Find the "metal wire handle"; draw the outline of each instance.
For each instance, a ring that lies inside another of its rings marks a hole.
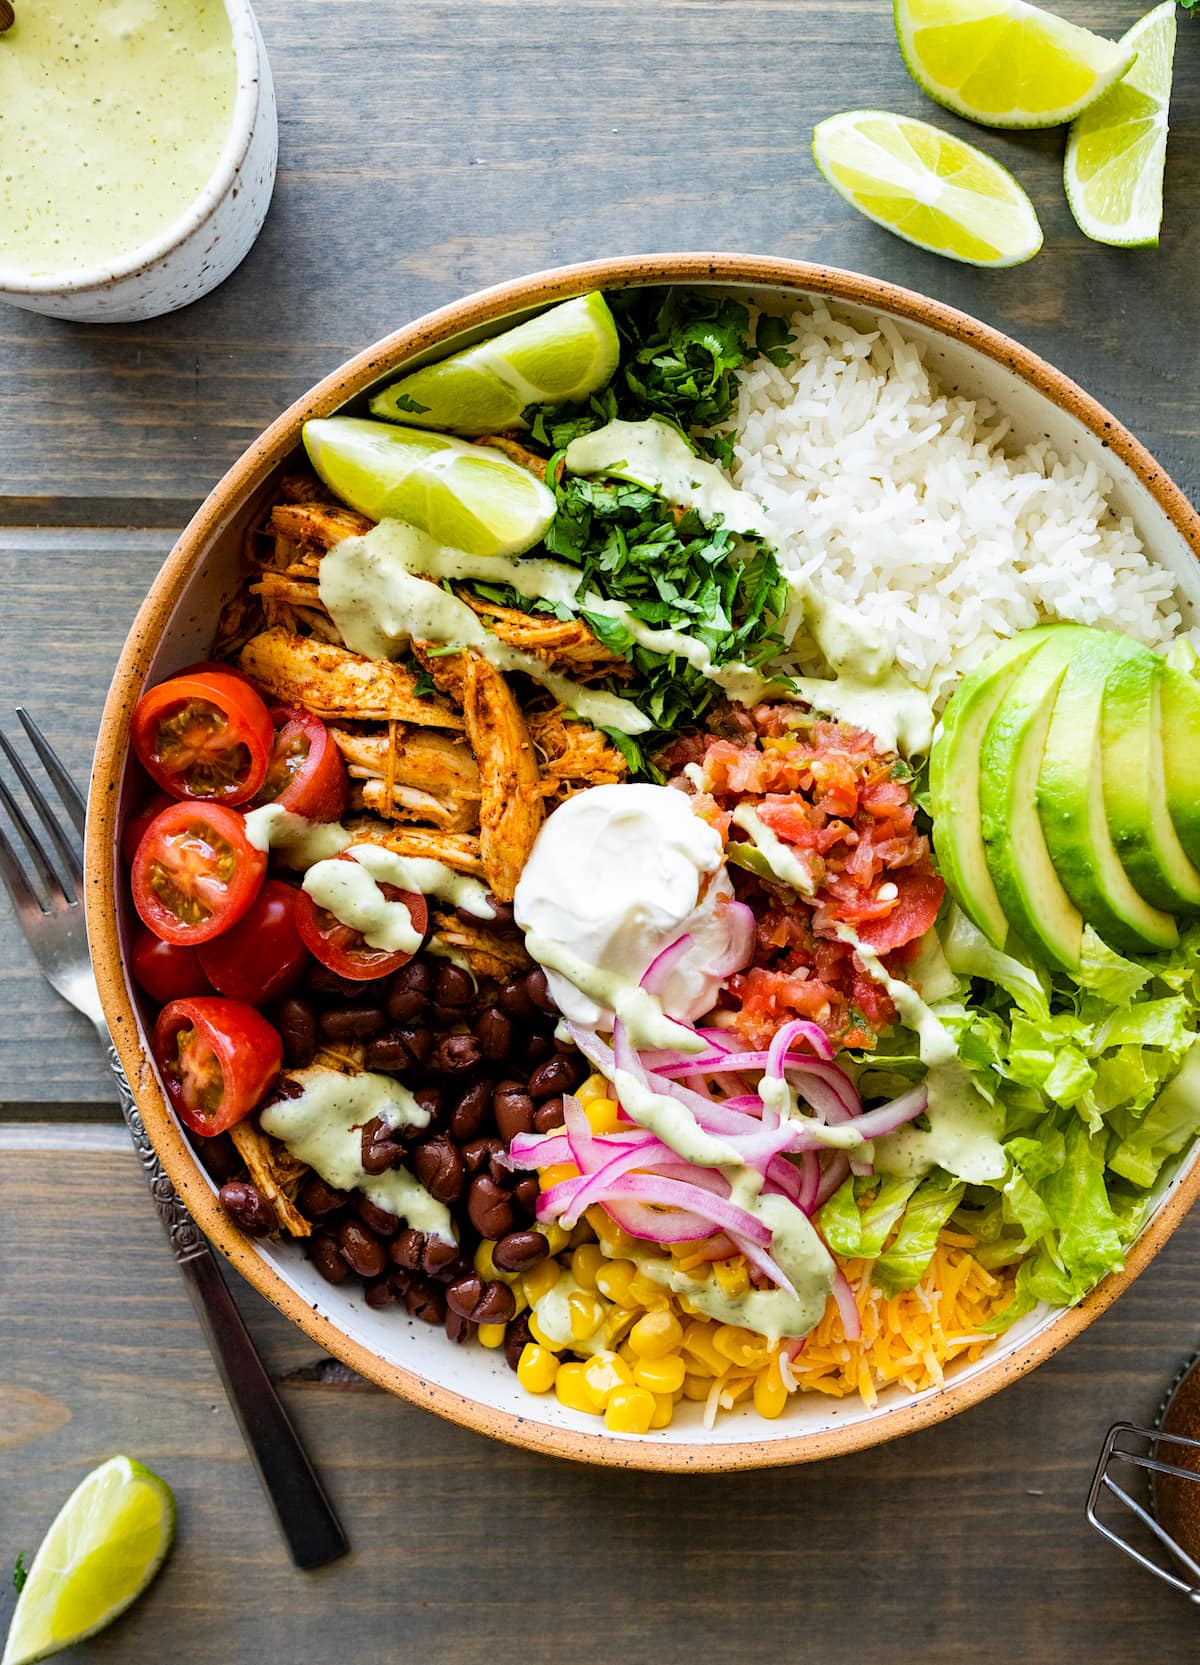
[[[1163,1443],[1200,1452],[1200,1440],[1154,1428],[1147,1428],[1123,1421],[1109,1429],[1088,1495],[1086,1519],[1098,1532],[1146,1570],[1200,1606],[1200,1566],[1142,1505],[1117,1483],[1110,1471],[1124,1465],[1150,1474],[1168,1476],[1200,1485],[1200,1472],[1165,1461],[1155,1454]],[[1104,1499],[1111,1498],[1126,1515],[1144,1527],[1190,1577],[1183,1578],[1169,1560],[1155,1561],[1100,1514]],[[1147,1449],[1130,1448],[1135,1440]]]

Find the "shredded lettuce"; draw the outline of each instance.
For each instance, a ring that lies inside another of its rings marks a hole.
[[[894,1238],[874,1264],[873,1281],[887,1297],[911,1288],[920,1281],[935,1251],[939,1234],[961,1202],[966,1188],[962,1183],[936,1170],[918,1186],[909,1200]]]

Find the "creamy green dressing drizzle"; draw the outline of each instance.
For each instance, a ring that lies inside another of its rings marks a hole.
[[[815,894],[816,887],[808,869],[791,848],[785,845],[771,829],[764,824],[752,805],[744,801],[734,809],[731,817],[732,823],[748,833],[753,843],[762,854],[773,875],[783,883],[789,885],[801,896],[810,897]]]
[[[549,1342],[583,1356],[591,1356],[608,1349],[602,1324],[591,1337],[576,1338],[572,1331],[570,1299],[573,1294],[582,1292],[582,1287],[569,1270],[565,1268],[552,1287],[531,1304],[530,1310],[540,1330]]]
[[[387,899],[366,861],[334,859],[315,863],[305,874],[303,888],[316,904],[330,913],[342,924],[361,933],[367,945],[377,950],[415,954],[423,941],[422,933],[415,928],[410,910],[404,901]]]
[[[386,883],[411,892],[434,896],[480,919],[488,920],[496,918],[496,910],[484,885],[477,880],[458,872],[436,859],[400,855],[383,846],[363,843],[351,846],[349,853],[381,884]]]
[[[838,938],[852,947],[867,973],[885,989],[905,1024],[917,1033],[921,1060],[931,1066],[945,1063],[957,1057],[957,1047],[951,1034],[932,1009],[909,983],[890,975],[875,951],[861,942],[851,926],[838,921],[835,927]]]
[[[704,1052],[706,1044],[693,1031],[670,1018],[657,998],[632,980],[591,964],[561,944],[530,931],[524,940],[527,951],[540,965],[559,974],[603,1008],[612,1010],[621,1021],[634,1048],[669,1049],[692,1053]]]
[[[262,1128],[282,1141],[296,1158],[314,1169],[327,1183],[339,1189],[361,1191],[374,1205],[406,1221],[412,1228],[452,1242],[455,1238],[449,1209],[435,1200],[407,1169],[393,1169],[381,1175],[371,1175],[362,1167],[362,1126],[377,1116],[390,1128],[428,1125],[429,1115],[406,1088],[389,1076],[368,1072],[348,1076],[318,1067],[288,1072],[305,1089],[298,1098],[279,1100],[260,1114]]]
[[[796,696],[820,710],[873,733],[881,749],[894,750],[906,755],[927,753],[932,743],[934,723],[933,697],[913,684],[895,665],[889,645],[879,632],[864,626],[851,610],[831,598],[820,596],[806,579],[789,578],[792,602],[789,612],[792,638],[803,627],[812,637],[833,672],[834,679],[798,678]]]
[[[279,856],[288,866],[298,869],[308,868],[320,861],[332,859],[351,845],[351,836],[340,823],[318,823],[287,810],[276,803],[269,803],[246,813],[245,830],[249,842],[257,848]]]
[[[550,669],[539,659],[499,641],[464,602],[417,572],[426,570],[432,540],[403,522],[384,520],[362,537],[345,538],[321,560],[318,592],[346,645],[353,651],[374,659],[394,659],[413,638],[473,649],[502,671],[519,671],[540,683],[567,709],[591,723],[630,735],[646,733],[653,724],[630,701],[600,690],[588,689]]]
[[[1003,1107],[990,1104],[974,1083],[969,1071],[956,1060],[933,1065],[924,1080],[929,1094],[927,1111],[928,1130],[908,1125],[875,1141],[875,1166],[882,1171],[908,1178],[919,1177],[936,1165],[968,1183],[984,1183],[1002,1177],[1008,1164],[1000,1142],[1004,1127]]]
[[[635,422],[618,420],[569,442],[564,462],[568,473],[585,476],[606,475],[636,483],[686,509],[695,509],[709,524],[717,520],[728,530],[745,535],[766,536],[769,516],[759,501],[734,487],[716,464],[697,455],[677,429],[657,418]]]
[[[758,1092],[766,1109],[773,1112],[782,1119],[798,1124],[829,1148],[848,1150],[860,1148],[866,1142],[852,1122],[827,1124],[800,1111],[797,1092],[784,1077],[775,1078],[764,1075],[759,1082]]]

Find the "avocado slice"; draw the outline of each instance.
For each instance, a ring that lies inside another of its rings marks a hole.
[[[1200,685],[1193,676],[1167,659],[1163,669],[1161,692],[1162,739],[1168,809],[1179,841],[1191,862],[1200,865]]]
[[[1084,918],[1111,947],[1126,950],[1168,949],[1178,942],[1175,919],[1149,904],[1130,881],[1113,841],[1106,816],[1104,777],[1109,755],[1101,750],[1102,716],[1108,679],[1129,660],[1141,658],[1147,651],[1117,632],[1092,631],[1070,656],[1055,699],[1037,783],[1037,810],[1049,855],[1063,887]]]
[[[1042,646],[1054,628],[1041,625],[1003,642],[982,664],[964,678],[947,706],[941,730],[930,755],[930,795],[934,845],[939,867],[954,898],[995,947],[1004,948],[1010,924],[993,883],[984,850],[979,801],[980,756],[984,735],[994,714],[1023,667]]]
[[[1104,801],[1110,830],[1121,861],[1135,888],[1157,907],[1190,913],[1200,912],[1200,878],[1177,834],[1169,811],[1165,772],[1161,693],[1165,669],[1163,660],[1144,647],[1112,668],[1105,685],[1102,728]]]
[[[1033,949],[1067,971],[1078,970],[1084,920],[1060,880],[1048,850],[1037,809],[1037,786],[1055,702],[1072,653],[1078,652],[1092,634],[1086,627],[1062,625],[1053,628],[1034,656],[1026,662],[986,727],[981,755],[979,791],[981,827],[987,863],[999,902],[1013,930]]]

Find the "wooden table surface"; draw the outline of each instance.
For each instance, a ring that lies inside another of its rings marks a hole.
[[[982,135],[925,102],[901,67],[885,0],[266,0],[259,10],[279,89],[282,164],[264,237],[222,290],[181,314],[135,327],[79,328],[0,307],[0,715],[24,701],[83,777],[105,688],[128,623],[156,568],[199,498],[272,415],[352,351],[432,306],[514,274],[604,253],[716,247],[816,259],[910,284],[1009,330],[1073,375],[1124,418],[1195,498],[1200,482],[1200,333],[1197,328],[1200,155],[1200,25],[1181,24],[1162,248],[1130,254],[1090,245],[1074,228],[1060,190],[1061,134]],[[1065,1355],[980,1408],[899,1444],[813,1468],[699,1478],[593,1472],[493,1446],[370,1389],[321,1383],[316,1349],[243,1285],[244,1311],[348,1526],[354,1555],[315,1576],[293,1571],[272,1525],[142,1185],[90,1028],[47,992],[0,901],[0,1565],[35,1546],[66,1492],[94,1463],[122,1450],[168,1477],[181,1503],[178,1549],[146,1600],[77,1659],[222,1665],[329,1658],[471,1665],[775,1659],[912,1665],[971,1660],[1110,1664],[1195,1655],[1192,1613],[1089,1532],[1081,1515],[1094,1455],[1111,1420],[1150,1418],[1175,1365],[1200,1342],[1200,1221],[1187,1222],[1139,1283]],[[983,273],[922,254],[858,218],[818,180],[808,150],[813,121],[861,105],[919,114],[975,138],[1021,175],[1047,232],[1044,253],[1016,272]],[[1116,35],[1138,14],[1126,0],[1062,0],[1074,20]]]

